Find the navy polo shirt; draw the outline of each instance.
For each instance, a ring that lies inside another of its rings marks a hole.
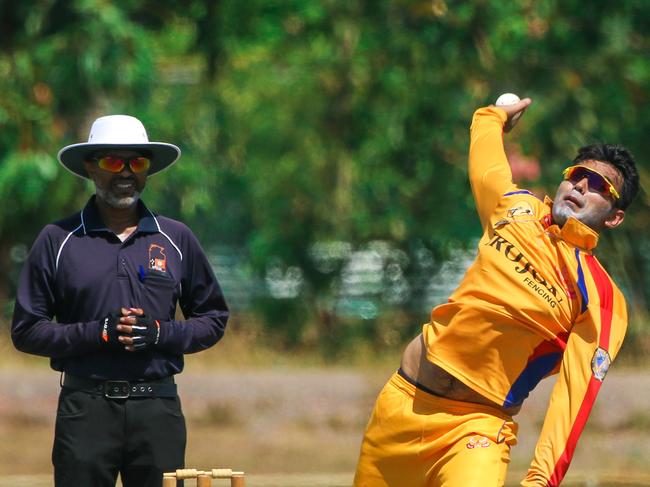
[[[183,223],[152,213],[142,202],[138,203],[139,221],[136,231],[123,242],[102,222],[93,196],[80,212],[45,227],[35,241],[21,273],[12,322],[12,338],[19,351],[51,357],[52,369],[80,376],[101,379],[151,380],[179,373],[183,368],[183,354],[201,351],[215,344],[223,335],[229,313],[222,292],[209,263],[195,236]],[[141,307],[147,315],[160,321],[160,337],[157,345],[144,351],[132,352],[107,349],[101,340],[102,319],[122,307]],[[186,320],[174,319],[178,302]]]

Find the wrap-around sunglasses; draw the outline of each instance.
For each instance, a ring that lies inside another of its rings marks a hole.
[[[573,183],[577,183],[587,177],[589,188],[605,196],[611,195],[616,200],[620,199],[620,195],[610,180],[599,172],[591,168],[581,165],[576,165],[566,168],[563,172],[564,179]]]
[[[141,173],[149,169],[151,162],[149,158],[141,156],[140,157],[128,158],[109,156],[104,156],[96,159],[98,166],[102,169],[112,173],[118,173],[124,170],[128,163],[128,165],[133,173]]]

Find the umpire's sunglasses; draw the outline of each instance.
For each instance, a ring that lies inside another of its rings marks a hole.
[[[566,168],[563,172],[564,179],[573,183],[577,183],[587,177],[589,188],[605,196],[610,195],[616,200],[620,199],[620,195],[610,180],[599,172],[591,168],[580,165],[576,165]]]
[[[99,167],[102,169],[112,173],[118,173],[124,170],[128,163],[128,165],[133,173],[141,173],[147,171],[150,166],[150,159],[146,157],[140,156],[141,157],[126,158],[110,156],[95,158]]]

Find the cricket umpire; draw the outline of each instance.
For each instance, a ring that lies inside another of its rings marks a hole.
[[[12,324],[12,338],[17,350],[50,358],[52,368],[62,373],[52,457],[56,487],[114,486],[119,472],[125,487],[161,486],[162,472],[183,467],[187,431],[173,376],[183,370],[184,354],[198,352],[214,345],[223,335],[229,314],[222,292],[199,242],[185,224],[153,213],[140,198],[148,177],[170,167],[180,156],[179,148],[169,143],[150,142],[142,122],[126,114],[100,117],[91,126],[88,142],[66,146],[58,153],[59,162],[74,175],[92,180],[96,190],[83,209],[66,218],[46,226],[36,238],[20,276]],[[175,317],[178,304],[185,319]]]

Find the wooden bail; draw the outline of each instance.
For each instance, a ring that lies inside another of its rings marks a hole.
[[[211,472],[212,477],[216,479],[223,478],[231,478],[231,477],[233,473],[232,469],[226,468],[213,468]]]

